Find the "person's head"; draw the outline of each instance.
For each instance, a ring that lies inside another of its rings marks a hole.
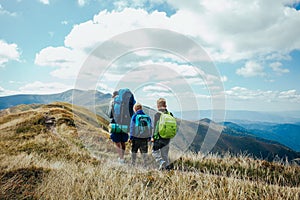
[[[114,91],[112,95],[112,98],[116,97],[118,95],[118,91]]]
[[[163,98],[159,98],[157,101],[157,108],[160,109],[166,109],[167,107],[166,103],[166,99]]]
[[[142,110],[142,105],[140,103],[136,103],[133,108],[134,112],[137,112],[138,110]]]

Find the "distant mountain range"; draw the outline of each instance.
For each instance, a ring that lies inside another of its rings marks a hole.
[[[212,150],[212,152],[222,154],[229,152],[234,154],[247,153],[254,157],[261,159],[272,160],[276,158],[280,158],[282,159],[287,158],[290,160],[295,159],[300,157],[300,153],[295,151],[288,147],[283,145],[278,142],[258,137],[248,132],[247,129],[241,128],[237,125],[235,127],[225,126],[218,124],[214,122],[209,119],[203,119],[198,122],[194,122],[184,121],[184,127],[186,128],[194,126],[199,124],[198,130],[196,135],[189,149],[197,153],[200,150],[205,136],[209,127],[209,124],[213,123],[213,127],[215,127],[215,131],[210,132],[210,134],[218,134],[217,131],[221,127],[223,127],[223,130],[216,144]]]
[[[288,160],[292,160],[300,158],[300,153],[292,150],[291,149],[276,142],[271,141],[254,137],[250,135],[246,135],[242,130],[232,129],[228,127],[223,130],[223,131],[213,148],[211,152],[220,154],[221,155],[228,153],[235,154],[245,153],[260,159],[273,160],[277,158],[282,159],[288,158]],[[18,123],[18,131],[29,130],[36,130],[40,125],[36,121],[41,122],[36,117],[38,116],[34,114],[38,109],[40,113],[39,117],[43,118],[43,114],[47,113],[51,117],[56,116],[58,125],[61,121],[68,122],[72,122],[70,128],[64,127],[66,132],[74,129],[74,123],[72,119],[72,115],[65,113],[70,113],[72,110],[72,104],[63,103],[59,103],[40,105],[33,104],[31,105],[21,105],[13,107],[0,111],[0,121],[5,122],[0,128],[2,132],[4,131],[11,130],[16,128],[13,123]],[[188,139],[192,139],[190,144],[187,150],[194,152],[200,152],[206,134],[209,127],[212,128],[210,134],[218,136],[218,130],[223,126],[208,119],[204,119],[197,122],[193,122],[181,120],[178,121],[181,128],[176,137],[171,143],[175,141],[174,145],[180,149],[183,143]],[[81,107],[76,106],[74,111],[76,116],[76,121],[82,124],[90,123],[97,127],[97,122],[91,117],[92,113]],[[96,119],[101,119],[102,129],[107,130],[108,121],[101,116]],[[154,114],[155,110],[145,108],[150,115]],[[192,138],[188,138],[196,129],[197,131]],[[8,119],[12,120],[12,124],[7,122]],[[31,117],[26,115],[25,113],[31,113]],[[88,127],[84,131],[89,132]],[[24,123],[25,117],[28,122]],[[91,144],[87,144],[88,147]]]
[[[276,112],[260,112],[256,111],[234,110],[226,110],[225,113],[225,119],[220,121],[215,121],[217,122],[230,121],[230,122],[247,124],[246,123],[260,122],[279,123],[281,124],[284,123],[300,123],[300,111],[296,111]],[[191,121],[196,121],[205,118],[207,118],[211,119],[212,117],[212,110],[201,110],[197,111],[190,111],[174,112],[174,114],[178,117]]]
[[[88,107],[95,104],[100,104],[107,103],[111,97],[111,95],[109,94],[105,94],[98,91],[92,90],[85,91],[72,89],[70,90],[56,94],[38,95],[26,94],[14,95],[10,96],[0,97],[0,110],[14,106],[22,104],[47,104],[49,103],[58,101],[59,102],[63,102],[72,103],[73,101],[73,95],[76,94],[76,103],[81,106],[85,106]]]
[[[278,142],[282,144],[299,152],[300,152],[300,125],[298,124],[285,124],[265,123],[263,122],[259,123],[247,123],[245,124],[241,123],[237,124],[230,122],[225,122],[224,125],[228,128],[235,131],[235,133],[243,133],[243,135],[245,135],[262,138],[268,140],[270,140]],[[232,136],[233,132],[228,131]]]
[[[96,90],[90,90],[86,91],[74,89],[70,90],[56,94],[39,95],[27,94],[14,95],[10,96],[0,97],[0,110],[21,104],[46,104],[57,101],[63,102],[72,103],[74,94],[75,94],[76,98],[76,102],[73,103],[81,106],[90,107],[94,105],[97,107],[102,107],[103,105],[108,103],[111,97],[111,94],[105,94],[100,92]],[[264,122],[280,124],[287,123],[300,124],[300,111],[274,112],[241,111],[229,110],[225,110],[225,119],[221,121],[215,121],[217,122],[221,122],[225,121],[232,122],[239,124],[253,124],[253,122]],[[201,110],[197,111],[192,111],[172,112],[176,117],[191,121],[195,121],[206,118],[211,119],[212,114],[212,110]]]

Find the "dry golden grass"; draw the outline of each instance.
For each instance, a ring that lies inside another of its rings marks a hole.
[[[63,103],[55,103],[50,105],[30,107],[14,108],[15,112],[8,112],[0,118],[0,199],[271,199],[291,199],[296,200],[300,199],[300,167],[289,163],[281,162],[270,162],[253,159],[245,155],[235,157],[228,155],[222,158],[216,155],[202,156],[204,155],[187,154],[175,162],[172,171],[159,171],[153,168],[145,169],[138,167],[134,168],[127,164],[121,165],[117,164],[115,150],[106,133],[108,122],[99,116],[94,120],[93,114],[83,108],[75,107],[73,111],[71,105]],[[43,120],[45,113],[56,118],[56,125],[50,128],[46,127]],[[126,151],[126,161],[129,162],[130,154]]]

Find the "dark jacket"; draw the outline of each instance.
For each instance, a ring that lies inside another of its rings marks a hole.
[[[130,140],[139,139],[146,139],[144,138],[139,138],[132,136],[135,135],[135,129],[136,117],[138,114],[143,115],[144,115],[146,114],[142,111],[144,110],[139,110],[132,116],[130,126]],[[150,130],[152,133],[152,125],[151,126],[151,130]],[[150,138],[145,138],[148,139],[152,139]],[[151,124],[151,120],[150,123]]]

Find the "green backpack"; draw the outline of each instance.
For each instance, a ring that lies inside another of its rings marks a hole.
[[[161,113],[160,120],[159,118],[158,130],[160,137],[165,139],[169,139],[174,138],[177,132],[177,126],[176,119],[168,112],[166,113]]]

